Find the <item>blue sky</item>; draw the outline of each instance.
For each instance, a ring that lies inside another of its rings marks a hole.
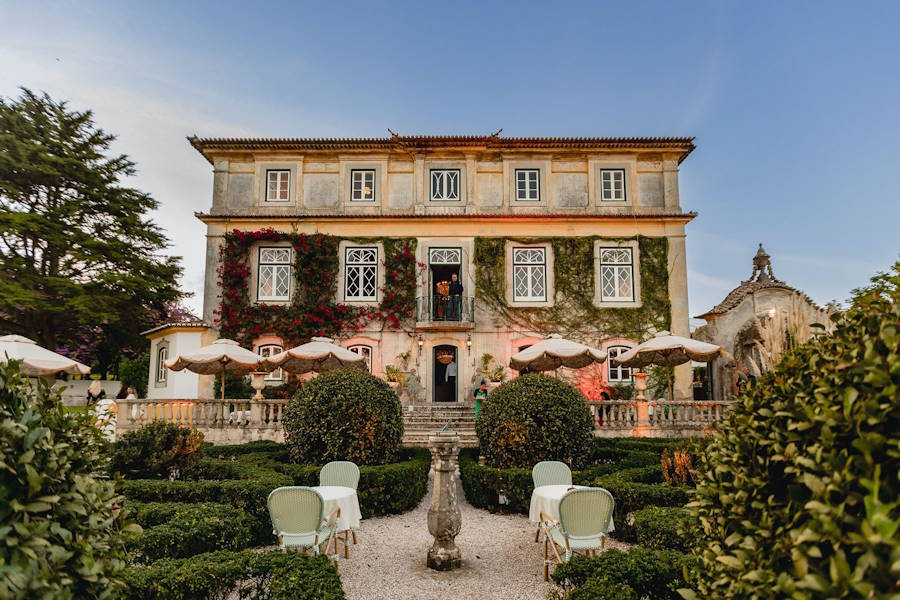
[[[688,227],[689,294],[692,316],[708,309],[750,272],[752,255],[761,241],[773,257],[774,273],[822,303],[841,298],[895,261],[900,251],[900,3],[793,2],[445,3],[152,2],[0,2],[0,95],[15,96],[20,84],[70,100],[76,108],[94,108],[98,124],[120,136],[116,148],[138,161],[137,186],[153,194],[163,205],[155,217],[174,242],[170,252],[184,256],[184,289],[199,293],[189,304],[198,308],[203,271],[204,227],[191,216],[211,204],[210,166],[185,143],[185,135],[334,136],[380,136],[389,128],[400,133],[489,133],[502,127],[504,135],[696,135],[697,150],[681,166],[682,207],[700,213]]]

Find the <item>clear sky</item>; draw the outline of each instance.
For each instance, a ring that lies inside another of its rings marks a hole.
[[[681,205],[700,214],[688,227],[688,266],[691,315],[707,310],[750,273],[752,256],[761,241],[772,256],[775,274],[821,303],[840,298],[897,259],[900,247],[900,2],[534,2],[315,2],[29,2],[0,0],[0,96],[16,96],[21,85],[70,100],[74,108],[93,108],[99,125],[120,136],[116,149],[135,158],[140,171],[133,183],[162,202],[156,218],[174,242],[168,252],[184,256],[184,289],[196,293],[190,306],[200,308],[205,228],[192,214],[211,205],[211,167],[185,142],[185,136],[381,136],[390,128],[399,133],[489,133],[503,127],[503,135],[696,136],[697,150],[681,165]]]

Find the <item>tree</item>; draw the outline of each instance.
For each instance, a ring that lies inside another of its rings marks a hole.
[[[122,350],[137,350],[144,345],[138,333],[161,319],[166,306],[183,297],[176,284],[181,272],[178,258],[159,255],[169,241],[147,214],[159,204],[149,195],[124,185],[122,180],[135,174],[135,164],[125,155],[111,155],[109,149],[114,137],[94,125],[91,111],[72,111],[67,104],[23,88],[19,100],[0,98],[0,327],[26,336],[49,348],[86,348],[103,371],[116,362]]]

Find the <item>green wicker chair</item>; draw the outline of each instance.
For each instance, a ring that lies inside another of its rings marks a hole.
[[[324,545],[324,554],[329,556],[329,550],[333,547],[335,552],[330,556],[337,569],[337,540],[335,532],[337,518],[340,516],[340,508],[335,508],[327,517],[323,517],[324,501],[321,495],[312,488],[300,486],[278,487],[270,493],[267,501],[274,533],[278,538],[279,546],[285,551],[289,548],[311,549],[315,555],[320,554],[320,549]]]
[[[565,463],[558,461],[541,461],[534,466],[532,470],[533,483],[535,488],[546,485],[572,485],[572,476],[570,468]],[[541,529],[540,524],[535,535],[535,544],[539,541]]]
[[[355,463],[348,461],[332,461],[323,466],[320,472],[320,486],[338,486],[347,487],[357,490],[360,477],[360,472],[358,467]],[[345,558],[349,558],[349,548],[347,536],[347,531],[344,531],[344,544]],[[353,545],[357,544],[357,536],[355,530],[351,530]]]
[[[604,548],[608,529],[615,503],[613,498],[607,490],[600,488],[583,488],[569,491],[562,497],[559,507],[559,522],[554,522],[548,514],[540,513],[541,523],[545,534],[544,545],[544,575],[545,581],[549,580],[549,566],[551,562],[548,555],[548,544],[552,549],[558,563],[567,562],[576,551],[591,555],[596,555],[596,551]],[[565,551],[563,559],[557,547]]]

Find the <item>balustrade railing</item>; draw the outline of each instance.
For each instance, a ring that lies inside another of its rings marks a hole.
[[[663,431],[701,432],[722,422],[727,409],[734,402],[724,401],[651,401],[643,402],[617,400],[592,403],[595,430],[603,434],[614,435],[618,431],[628,431],[639,430],[644,432]]]
[[[252,401],[248,399],[218,399],[164,400],[141,399],[137,400],[117,400],[117,430],[133,430],[156,419],[196,428],[202,431],[209,429],[252,429],[280,431],[282,427],[282,419],[287,400],[272,400]]]
[[[420,297],[416,299],[416,321],[424,323],[474,323],[475,301],[473,297],[459,296],[437,296]]]

